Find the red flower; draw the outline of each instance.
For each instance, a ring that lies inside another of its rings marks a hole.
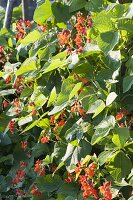
[[[123,112],[118,112],[116,116],[116,120],[119,121],[122,119],[123,119],[124,115]]]
[[[82,38],[81,38],[80,34],[77,34],[75,40],[76,45],[79,47],[81,47],[82,42]]]
[[[91,163],[88,167],[86,171],[86,174],[90,177],[94,176],[94,175],[96,172],[96,168],[97,168],[95,163],[93,163],[95,162]]]
[[[39,193],[38,187],[35,185],[32,186],[31,194],[37,197],[38,198],[42,198],[42,195],[40,191]]]
[[[49,143],[49,137],[47,136],[43,136],[41,139],[41,143],[44,144],[45,143]]]
[[[23,197],[25,194],[23,191],[18,188],[16,188],[16,195],[21,196],[19,197]]]
[[[3,106],[5,109],[8,105],[8,103],[5,99],[3,102]]]
[[[102,184],[104,185],[99,187],[100,191],[105,199],[106,200],[111,200],[112,198],[112,194],[110,189],[111,185],[111,182],[105,182]]]
[[[72,183],[73,179],[71,174],[68,172],[68,177],[64,180],[68,183]]]
[[[11,81],[11,76],[9,75],[5,80],[6,84],[9,84]]]
[[[8,127],[11,133],[14,133],[15,127],[15,120],[11,120],[8,125]]]
[[[87,176],[83,175],[80,175],[79,178],[79,183],[81,184],[81,188],[84,192],[83,193],[83,198],[85,199],[89,197],[90,196],[92,196],[96,199],[98,199],[98,195],[96,189],[94,188],[92,183],[88,180]]]
[[[38,173],[39,173],[40,176],[44,176],[46,174],[46,170],[43,165],[43,161],[41,160],[37,160],[35,164],[34,171]]]
[[[64,30],[62,33],[57,35],[58,38],[61,45],[68,44],[69,42],[70,35],[70,31],[68,30]]]
[[[0,53],[4,53],[4,47],[2,46],[0,46]]]
[[[28,148],[27,147],[28,142],[26,141],[21,141],[21,147],[24,151]]]
[[[25,161],[20,161],[20,168],[23,168],[27,166],[27,163],[23,162]]]
[[[23,177],[25,176],[25,171],[23,170],[17,170],[15,177],[12,181],[12,185],[14,186],[21,182]]]

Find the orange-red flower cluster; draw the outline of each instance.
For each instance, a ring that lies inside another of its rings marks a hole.
[[[11,82],[11,76],[9,76],[11,75],[7,76],[6,80],[5,78],[5,83],[8,84]]]
[[[64,180],[68,183],[72,183],[73,179],[72,174],[68,172],[68,177]]]
[[[60,115],[60,116],[57,121],[54,116],[55,115],[50,116],[50,123],[56,126],[54,128],[53,130],[56,131],[58,127],[63,127],[65,124],[65,115],[63,111]]]
[[[88,176],[90,177],[94,176],[95,172],[96,174],[97,165],[93,162],[92,162],[85,171]]]
[[[98,199],[98,195],[96,190],[93,185],[93,184],[89,179],[88,181],[88,177],[85,175],[80,175],[79,178],[79,183],[81,184],[81,188],[83,191],[83,198],[85,199],[91,196],[92,196],[96,199]]]
[[[22,91],[24,87],[23,80],[24,82],[24,78],[20,76],[16,78],[14,86],[13,86],[16,90],[19,95]]]
[[[39,191],[37,186],[35,185],[32,186],[31,194],[38,198],[42,198],[42,193],[40,192]]]
[[[61,45],[69,44],[70,42],[71,35],[69,30],[66,29],[62,31],[63,32],[57,35],[57,36]]]
[[[21,148],[25,151],[26,151],[28,142],[26,141],[21,141]]]
[[[15,130],[15,120],[11,120],[8,125],[8,127],[11,133],[13,134]]]
[[[102,184],[104,185],[99,187],[100,191],[105,199],[106,200],[111,200],[112,198],[112,194],[110,189],[111,185],[111,182],[105,182]]]
[[[34,171],[38,173],[39,173],[40,176],[44,176],[46,174],[46,170],[43,164],[43,161],[38,159],[35,164]]]
[[[14,186],[21,182],[25,175],[25,171],[21,169],[17,170],[15,177],[12,181],[12,185]]]
[[[16,30],[19,32],[16,34],[16,38],[21,39],[23,39],[28,33],[28,31],[32,26],[31,22],[28,20],[29,21],[24,20],[20,20],[16,22]]]
[[[20,108],[20,100],[19,99],[15,99],[13,103],[15,108],[15,111],[18,115]]]
[[[37,24],[37,26],[39,29],[40,30],[43,32],[46,32],[47,31],[47,27],[45,23],[44,25]]]
[[[16,189],[16,195],[20,197],[24,197],[25,195],[25,194],[21,189],[17,188]]]
[[[85,115],[85,111],[82,107],[79,101],[75,101],[74,105],[71,107],[71,112],[77,112],[83,117],[87,116]]]
[[[4,54],[4,47],[2,46],[0,46],[0,63],[4,64],[6,62],[3,60]]]
[[[3,102],[3,108],[7,108],[8,104],[8,103],[5,99]]]
[[[42,144],[47,143],[49,143],[49,138],[46,134],[46,136],[44,136],[41,138],[41,142]]]

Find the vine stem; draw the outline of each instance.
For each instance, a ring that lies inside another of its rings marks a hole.
[[[28,20],[29,16],[28,14],[29,12],[29,8],[28,10],[29,5],[29,1],[27,0],[22,0],[22,16],[23,20]]]
[[[4,21],[3,28],[10,28],[11,21],[12,19],[13,5],[15,0],[8,0],[6,10],[5,17]]]

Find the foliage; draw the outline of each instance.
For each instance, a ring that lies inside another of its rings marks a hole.
[[[107,200],[114,199],[132,199],[133,174],[132,169],[133,141],[133,105],[132,101],[133,91],[133,51],[132,46],[133,26],[132,13],[133,3],[127,3],[123,4],[116,2],[112,2],[105,0],[85,0],[59,1],[51,2],[47,0],[44,3],[40,2],[34,14],[34,22],[20,20],[12,24],[12,30],[0,29],[0,156],[0,192],[2,199],[25,199],[62,200],[103,199]]]

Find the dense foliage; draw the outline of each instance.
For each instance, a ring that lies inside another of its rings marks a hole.
[[[0,194],[2,199],[12,199],[73,200],[94,199],[109,200],[113,199],[118,200],[132,200],[133,172],[132,168],[133,152],[133,77],[133,51],[132,47],[133,25],[133,3],[129,2],[124,4],[113,1],[113,3],[106,0],[88,0],[56,1],[52,3],[48,0],[44,1],[38,1],[39,5],[35,11],[34,16],[34,21],[30,21],[18,20],[14,17],[11,30],[3,29],[0,30]],[[1,11],[0,19],[4,18]]]

